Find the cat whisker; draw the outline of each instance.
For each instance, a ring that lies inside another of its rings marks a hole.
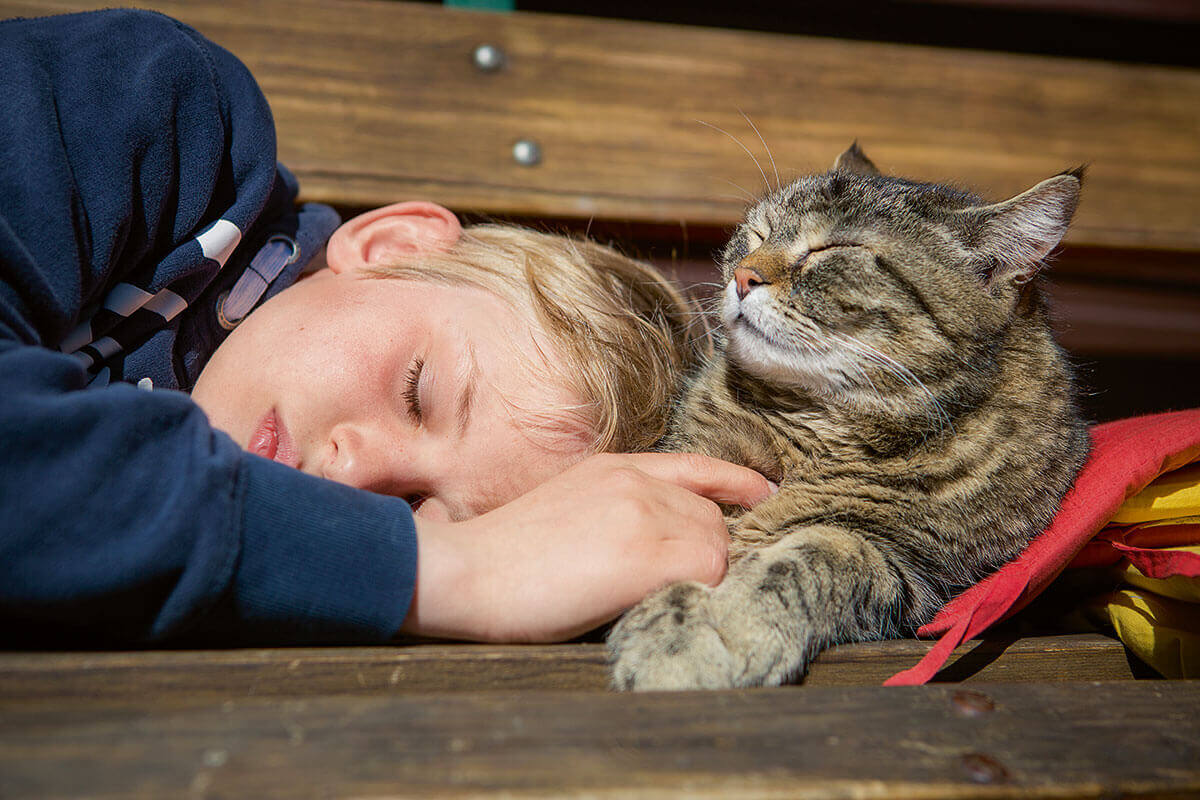
[[[708,199],[713,201],[722,200],[736,200],[740,202],[745,202],[751,204],[756,203],[758,199],[747,193],[743,196],[731,194],[721,194],[709,195]]]
[[[875,348],[847,334],[831,334],[832,337],[884,369],[905,384],[926,396],[929,402],[931,416],[938,425],[939,432],[949,427],[953,430],[952,421],[942,405],[929,388],[906,367]]]
[[[837,391],[846,401],[854,401],[854,393],[852,387],[861,392],[865,392],[872,396],[875,401],[883,401],[882,396],[874,382],[864,369],[853,361],[845,361],[838,370],[843,387]]]
[[[741,147],[752,160],[759,171],[765,185],[769,190],[770,184],[758,160],[754,155],[738,138],[721,128],[705,121],[697,119],[696,121],[704,125],[724,134]]]
[[[755,132],[767,153],[775,175],[776,185],[776,192],[781,188],[780,177],[776,164],[770,149],[758,128],[744,111],[739,108],[739,111],[747,122]]]
[[[759,198],[739,184],[727,178],[722,178],[720,179],[742,192],[745,198],[749,203],[753,204],[758,201]],[[723,197],[734,197],[731,195],[723,195]]]
[[[883,403],[883,395],[869,375],[863,368],[852,362],[850,364],[854,370],[868,385],[876,400]]]

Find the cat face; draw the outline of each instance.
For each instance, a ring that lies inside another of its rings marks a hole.
[[[776,387],[794,387],[825,398],[849,400],[877,399],[888,390],[921,384],[943,371],[974,363],[1017,312],[1023,289],[1061,236],[1077,201],[1078,175],[1056,176],[1015,199],[991,206],[958,189],[882,176],[855,146],[828,173],[803,178],[763,198],[749,213],[726,247],[721,260],[725,286],[720,310],[730,357],[750,374]]]

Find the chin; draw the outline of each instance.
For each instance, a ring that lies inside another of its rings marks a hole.
[[[838,397],[846,388],[845,375],[849,367],[844,354],[824,344],[815,333],[797,334],[794,323],[790,325],[776,317],[770,306],[753,295],[741,302],[727,293],[722,313],[727,339],[727,353],[732,362],[756,378],[776,388],[801,391],[821,397]]]
[[[819,351],[805,345],[790,347],[773,343],[769,336],[747,323],[737,325],[727,332],[727,352],[732,361],[749,374],[769,385],[784,389],[797,390],[823,397],[832,397],[840,394],[845,387],[845,382],[841,379],[839,366],[845,359],[836,353]]]

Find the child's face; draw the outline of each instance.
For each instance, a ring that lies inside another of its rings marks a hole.
[[[564,440],[552,448],[520,428],[519,412],[578,404],[579,398],[547,381],[531,381],[529,367],[555,354],[539,330],[497,297],[481,289],[372,277],[324,269],[278,294],[244,320],[215,353],[200,376],[192,395],[216,427],[229,433],[241,447],[309,473],[365,489],[418,501],[418,515],[441,519],[465,519],[498,507],[586,456],[588,448],[582,439]]]

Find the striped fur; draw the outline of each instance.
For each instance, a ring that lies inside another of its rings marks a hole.
[[[776,495],[749,511],[729,510],[731,565],[726,579],[715,589],[683,582],[654,594],[622,619],[608,637],[616,687],[624,689],[714,688],[777,684],[800,676],[815,653],[832,643],[892,637],[924,624],[946,600],[1015,556],[1049,522],[1087,455],[1087,431],[1076,410],[1071,370],[1052,336],[1038,271],[1066,229],[1077,202],[1082,169],[1056,176],[1009,201],[992,205],[954,188],[884,177],[854,145],[829,172],[801,179],[762,198],[726,246],[721,263],[726,284],[715,355],[689,381],[661,449],[705,453],[756,468],[781,485]]]

